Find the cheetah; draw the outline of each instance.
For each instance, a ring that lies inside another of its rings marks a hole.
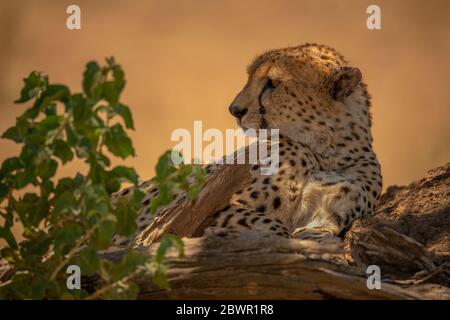
[[[213,214],[214,219],[209,228],[224,228],[261,230],[279,236],[320,241],[342,235],[356,218],[372,214],[380,197],[382,186],[381,169],[372,145],[370,105],[370,98],[360,70],[349,64],[341,54],[329,46],[314,44],[306,44],[298,46],[268,51],[256,58],[248,68],[248,81],[229,106],[229,111],[236,119],[237,125],[244,129],[279,129],[279,170],[272,175],[261,175],[258,164],[251,166],[252,185],[233,194],[227,206]],[[144,230],[153,219],[149,213],[149,202],[159,192],[150,180],[143,185],[148,191],[137,219],[139,230]],[[128,239],[116,236],[114,240],[115,244],[126,244]],[[174,201],[182,201],[186,195],[179,194]],[[126,195],[129,191],[125,190],[118,194],[116,198]]]

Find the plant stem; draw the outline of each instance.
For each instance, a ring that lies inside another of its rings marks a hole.
[[[96,291],[84,299],[87,300],[94,300],[99,298],[110,290],[117,284],[120,282],[127,282],[131,280],[132,280],[132,278],[136,276],[143,271],[138,268],[138,269],[133,272],[127,276],[117,281],[110,283],[106,285],[102,288]]]
[[[96,224],[86,232],[84,236],[79,239],[74,246],[65,257],[58,265],[55,269],[50,278],[51,282],[55,280],[58,274],[67,263],[77,254],[80,249],[81,245],[90,238],[93,233],[95,232],[98,227],[98,224]]]

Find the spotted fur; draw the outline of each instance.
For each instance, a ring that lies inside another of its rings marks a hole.
[[[279,147],[280,155],[280,169],[272,176],[262,176],[257,164],[251,168],[252,182],[250,186],[236,192],[232,197],[229,204],[214,214],[215,219],[210,228],[257,229],[267,231],[279,236],[315,239],[328,235],[338,236],[357,218],[373,213],[380,196],[382,185],[380,166],[372,147],[370,104],[370,99],[359,69],[353,67],[335,50],[327,46],[312,44],[306,44],[301,46],[269,51],[256,58],[248,68],[249,79],[242,91],[236,96],[230,108],[231,112],[237,116],[237,124],[243,128],[279,128],[281,136]],[[148,201],[158,192],[151,182],[146,182],[148,193],[138,217],[139,230],[143,230],[152,220],[148,213]],[[179,194],[174,201],[181,201],[185,195]],[[126,242],[126,239],[115,239],[117,243]],[[123,196],[125,191],[118,195]]]

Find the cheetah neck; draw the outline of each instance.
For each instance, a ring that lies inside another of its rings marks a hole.
[[[368,110],[368,102],[363,93],[358,93],[347,98],[341,105],[340,122],[334,123],[331,133],[322,137],[318,136],[309,144],[309,148],[316,156],[320,163],[321,167],[327,170],[336,170],[363,162],[370,158],[374,158],[375,155],[372,149],[372,138],[370,128],[370,116]]]
[[[363,100],[356,97],[352,97],[345,102],[345,115],[343,121],[335,128],[327,154],[324,155],[325,162],[327,162],[335,169],[351,166],[365,161],[369,158],[375,156],[372,147],[372,137],[370,127],[370,123],[368,107]]]

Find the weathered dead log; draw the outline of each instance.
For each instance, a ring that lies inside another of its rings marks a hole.
[[[186,239],[187,256],[186,264],[174,257],[169,258],[174,268],[169,274],[172,284],[171,292],[154,291],[148,283],[143,284],[140,298],[326,298],[402,298],[449,299],[450,271],[450,164],[429,171],[426,177],[405,187],[391,187],[383,197],[374,217],[366,217],[356,222],[345,236],[345,256],[351,267],[338,258],[339,251],[326,253],[328,258],[324,259],[318,252],[308,255],[308,250],[320,250],[303,244],[301,252],[277,251],[281,243],[291,247],[296,240],[276,239],[262,241],[257,235],[253,240],[247,235],[243,241],[235,239],[233,243],[236,247],[230,248],[225,240],[213,240],[206,238]],[[176,216],[178,228],[171,228],[170,221],[164,225],[157,222],[149,228],[154,231],[161,227],[166,231],[159,231],[158,236],[170,230],[182,236],[191,236],[204,225],[199,220],[208,218],[208,210],[196,212],[197,208],[210,207],[220,208],[218,193],[228,200],[230,194],[246,183],[244,167],[229,166],[228,170],[236,170],[235,174],[228,172],[209,190],[205,187],[205,195],[193,207]],[[368,291],[365,282],[364,272],[368,266],[374,264],[381,267],[384,291]],[[244,179],[223,183],[226,177],[243,176],[236,171],[243,169]],[[249,283],[261,289],[250,291],[246,289]],[[196,223],[186,228],[192,214]],[[220,252],[211,251],[215,243]],[[399,285],[389,287],[388,282]],[[340,283],[345,278],[348,282]],[[334,257],[333,262],[328,259]]]
[[[380,225],[372,228],[367,232],[363,233],[353,230],[347,238],[351,241],[350,248],[350,255],[349,259],[353,259],[356,264],[365,267],[367,264],[368,256],[375,256],[385,264],[401,268],[427,270],[433,270],[437,267],[435,263],[439,259],[424,248],[424,246],[408,236],[401,234],[388,227]]]
[[[374,217],[366,217],[354,223],[344,239],[344,250],[338,246],[320,246],[314,242],[282,238],[257,232],[213,234],[206,237],[196,238],[211,213],[225,204],[233,192],[248,183],[248,169],[243,166],[225,166],[216,171],[216,179],[209,180],[194,204],[182,204],[176,209],[171,209],[147,229],[150,247],[142,246],[141,250],[151,255],[158,244],[154,243],[162,234],[170,232],[185,236],[185,257],[180,259],[174,251],[168,254],[170,290],[156,289],[149,278],[139,277],[135,279],[141,288],[139,299],[146,299],[303,299],[450,299],[450,164],[433,170],[423,179],[408,186],[391,188],[385,193]],[[368,265],[377,264],[381,269],[382,284],[380,290],[369,290],[366,285],[365,271]],[[105,259],[119,260],[127,251],[123,250],[103,255]],[[92,288],[99,286],[98,279],[90,279]]]
[[[211,214],[227,205],[233,193],[249,185],[251,181],[250,171],[249,170],[250,166],[245,164],[221,166],[206,182],[195,202],[184,201],[170,207],[162,211],[158,217],[138,236],[136,243],[148,246],[159,239],[164,234],[171,233],[187,237],[198,236],[202,234],[205,225],[207,225]]]
[[[368,289],[365,275],[358,268],[342,263],[343,250],[334,245],[322,246],[310,241],[283,238],[254,231],[221,234],[198,238],[185,238],[185,257],[179,258],[177,252],[170,252],[167,258],[170,265],[168,276],[171,290],[160,290],[154,286],[148,277],[139,277],[135,279],[140,287],[139,299],[450,299],[450,290],[441,286],[413,288],[403,288],[398,285],[382,283],[381,289]],[[116,252],[104,256],[108,259],[118,259],[126,252]],[[142,249],[151,254],[156,249],[156,245]]]

